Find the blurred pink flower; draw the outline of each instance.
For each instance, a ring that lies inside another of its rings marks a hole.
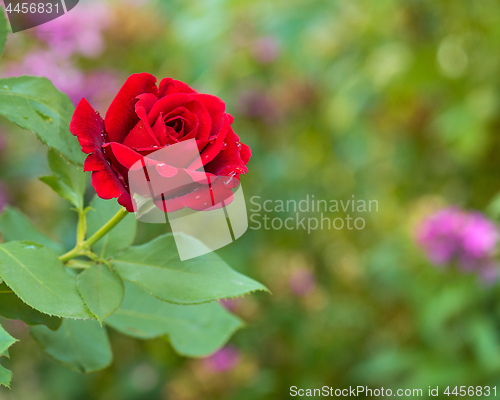
[[[76,7],[63,16],[34,28],[34,32],[37,37],[49,45],[53,54],[63,58],[67,58],[74,54],[80,54],[86,57],[95,57],[100,55],[104,51],[105,44],[102,33],[109,25],[111,20],[111,11],[109,6],[105,2],[92,0],[92,1],[82,2]]]
[[[231,345],[227,345],[210,356],[203,359],[204,366],[207,370],[211,371],[220,372],[226,371],[232,369],[236,367],[240,361],[240,352],[235,346]]]
[[[422,222],[417,228],[416,237],[417,243],[423,248],[431,262],[437,265],[445,265],[457,260],[463,271],[477,271],[482,278],[488,281],[496,280],[498,266],[494,258],[495,252],[499,237],[498,227],[478,211],[467,212],[455,207],[451,207],[433,214]]]
[[[251,51],[253,56],[256,61],[265,64],[273,62],[279,55],[280,51],[280,44],[277,38],[270,36],[264,36],[255,40],[252,46]]]
[[[68,60],[55,57],[48,51],[37,50],[28,53],[20,63],[13,63],[5,65],[2,76],[7,77],[26,75],[45,77],[52,81],[56,88],[69,96],[75,105],[84,97],[102,107],[100,109],[105,110],[110,103],[119,86],[117,75],[112,71],[93,71],[87,75],[82,71],[77,68]]]
[[[278,118],[278,111],[276,103],[265,90],[251,89],[240,92],[237,105],[239,113],[244,116],[261,120],[270,125],[276,122]]]
[[[121,79],[119,79],[119,75],[116,71],[108,70],[96,70],[88,74],[85,78],[85,87],[83,87],[77,102],[84,97],[92,104],[104,114],[119,90],[121,86]]]
[[[229,298],[225,299],[221,299],[220,302],[222,305],[224,307],[229,311],[233,312],[241,305],[242,299],[243,298]]]
[[[10,200],[10,196],[8,194],[8,190],[6,186],[1,182],[0,183],[0,211],[3,211],[5,207],[9,204]]]
[[[73,66],[69,61],[58,59],[49,52],[45,51],[38,50],[27,53],[20,63],[13,63],[5,65],[2,75],[4,77],[8,77],[26,75],[30,75],[49,78],[56,88],[65,93],[74,101],[78,98],[80,94],[85,87],[85,76],[83,72]]]
[[[303,269],[296,269],[290,277],[289,282],[290,289],[293,294],[300,297],[305,296],[312,292],[316,286],[316,281],[314,275],[309,270]]]

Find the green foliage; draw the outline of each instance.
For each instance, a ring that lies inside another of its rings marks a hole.
[[[59,195],[72,203],[78,210],[82,211],[84,207],[84,196],[86,189],[86,175],[82,168],[70,164],[53,150],[49,150],[48,155],[48,160],[49,166],[54,175],[41,177],[40,180],[48,185]]]
[[[172,345],[179,354],[196,357],[209,354],[224,344],[235,331],[243,326],[242,322],[236,317],[232,315],[216,302],[199,305],[180,306],[163,302],[151,296],[134,284],[129,282],[125,282],[125,297],[119,310],[105,320],[106,324],[125,334],[143,339],[148,339],[167,335]]]
[[[48,236],[41,232],[29,221],[27,217],[18,210],[8,205],[0,216],[0,230],[2,233],[4,241],[12,241],[16,240],[23,241],[31,241],[42,245],[52,250],[57,254],[62,254],[64,250],[62,245],[52,240]]]
[[[112,230],[93,246],[93,251],[102,258],[108,258],[128,247],[133,243],[136,233],[137,221],[133,214],[128,214],[120,223],[119,228]],[[104,223],[113,217],[121,208],[115,199],[109,200],[104,200],[95,196],[90,204],[90,209],[87,213],[87,228],[88,236],[92,235],[100,229]]]
[[[120,307],[124,294],[124,288],[122,280],[112,271],[110,266],[103,264],[94,264],[93,266],[80,273],[77,278],[77,286],[80,294],[86,305],[95,317],[101,322]]]
[[[2,326],[0,326],[0,357],[9,357],[8,348],[17,341],[16,339],[11,336],[4,330]],[[8,370],[1,365],[0,366],[0,385],[2,385],[10,388],[10,384],[12,377],[12,372]]]
[[[0,366],[0,385],[10,388],[10,383],[12,379],[12,372],[1,365]]]
[[[234,271],[215,252],[180,262],[176,249],[173,234],[166,234],[140,246],[132,247],[112,259],[112,264],[123,279],[135,283],[158,299],[180,304],[193,304],[206,302],[222,298],[239,296],[257,290],[267,290],[263,285],[249,278]],[[196,239],[191,238],[193,247],[200,244]]]
[[[0,114],[4,116],[21,127],[34,132],[43,143],[60,153],[69,161],[77,165],[82,165],[85,157],[75,137],[69,132],[69,125],[74,108],[69,98],[55,88],[49,80],[44,78],[22,76],[22,77],[0,79]]]
[[[13,345],[17,340],[11,336],[0,326],[0,354],[2,354],[2,356],[5,351],[7,351],[9,347]]]
[[[38,326],[30,328],[31,334],[48,355],[76,371],[83,373],[88,373],[96,371],[106,367],[112,362],[112,355],[108,337],[105,328],[100,325],[99,322],[92,320],[79,320],[65,319],[60,328],[56,331],[52,331],[44,326]]]
[[[34,325],[43,324],[53,330],[58,329],[62,321],[60,318],[55,317],[39,312],[26,304],[3,282],[0,286],[0,315],[6,318],[20,320],[29,325]]]
[[[50,151],[48,157],[53,176],[42,178],[56,193],[70,201],[79,213],[78,233],[87,221],[86,237],[101,237],[90,249],[82,236],[74,249],[59,258],[54,251],[62,253],[62,246],[41,233],[20,211],[8,206],[0,217],[0,228],[7,242],[0,245],[0,315],[10,319],[19,319],[32,326],[31,332],[44,351],[53,358],[79,372],[90,372],[104,368],[111,362],[111,353],[105,329],[100,325],[103,321],[126,335],[143,339],[167,337],[175,350],[182,355],[198,357],[210,354],[225,343],[243,323],[214,300],[242,295],[256,290],[267,290],[264,286],[232,270],[220,257],[213,253],[191,260],[180,262],[173,237],[170,233],[142,245],[129,248],[135,237],[137,222],[132,214],[126,214],[115,200],[108,201],[95,197],[88,208],[84,210],[85,176],[83,172],[68,164],[55,152]],[[0,369],[0,381],[9,384],[11,371]],[[106,221],[119,221],[119,228],[108,230]],[[206,303],[199,305],[179,305],[170,303]],[[82,260],[77,256],[87,256],[91,261]],[[202,245],[193,238],[193,246]],[[125,293],[122,278],[127,281]],[[114,257],[110,263],[102,259]]]
[[[63,237],[64,245],[53,240],[35,225],[18,209],[7,206],[0,216],[0,228],[4,241],[0,246],[0,314],[8,325],[14,319],[29,324],[32,336],[49,356],[77,372],[87,373],[106,368],[113,360],[105,324],[133,338],[147,339],[160,338],[167,340],[178,354],[195,357],[208,355],[223,346],[235,331],[243,326],[243,322],[215,300],[240,296],[258,290],[267,290],[263,285],[233,270],[218,255],[211,253],[198,258],[180,262],[172,234],[160,236],[143,245],[131,247],[136,238],[137,222],[133,214],[129,214],[114,200],[104,200],[96,196],[89,205],[85,204],[87,181],[82,166],[85,158],[77,139],[70,133],[69,126],[74,108],[70,99],[45,78],[24,76],[0,79],[0,114],[19,126],[36,134],[40,142],[48,146],[48,166],[52,174],[39,178],[57,194],[71,203],[78,214],[75,237],[65,232],[75,222],[65,214],[65,221],[51,220],[55,213],[45,213],[49,207],[42,189],[35,185],[25,198],[22,208],[39,213],[41,222],[50,220],[52,231]],[[10,177],[24,183],[24,175],[47,168],[38,151],[32,158],[29,153],[23,161],[26,168],[9,171]],[[9,357],[8,348],[16,341],[0,326],[0,357]],[[0,11],[0,53],[4,46],[8,29],[4,13]],[[0,365],[0,385],[9,386],[12,373]],[[15,140],[17,147],[30,147],[19,135]],[[77,242],[72,250],[66,251],[73,243]],[[193,247],[201,243],[192,239]]]
[[[51,250],[37,243],[25,241],[13,241],[0,245],[0,275],[6,284],[26,303],[37,310],[47,314],[67,318],[90,318],[91,316],[78,292],[75,277],[66,272],[63,264]]]

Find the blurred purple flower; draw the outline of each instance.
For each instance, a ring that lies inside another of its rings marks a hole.
[[[247,117],[259,119],[268,124],[272,124],[278,119],[278,111],[277,106],[271,97],[266,91],[262,90],[250,89],[251,90],[246,90],[240,93],[237,106],[240,114]]]
[[[293,294],[300,297],[308,295],[316,286],[316,281],[314,276],[309,270],[303,269],[296,269],[290,277],[289,282],[290,289]]]
[[[94,71],[87,75],[82,71],[77,68],[68,60],[56,57],[48,51],[37,50],[28,53],[20,63],[14,63],[8,64],[4,67],[2,77],[29,75],[49,78],[56,88],[69,96],[73,103],[76,104],[84,97],[98,106],[104,111],[110,103],[112,98],[119,88],[119,84],[116,73],[109,71]]]
[[[84,3],[80,4],[68,13],[56,19],[36,27],[34,31],[37,37],[49,45],[53,54],[63,58],[67,58],[74,54],[80,54],[86,57],[95,57],[100,55],[104,49],[105,45],[102,33],[109,25],[111,20],[111,12],[109,7],[105,2],[99,1],[89,1]]]
[[[424,250],[433,264],[440,265],[445,265],[457,260],[463,271],[477,271],[483,279],[490,282],[496,279],[498,266],[494,258],[495,251],[499,237],[498,227],[478,211],[466,212],[456,207],[451,207],[433,214],[422,222],[417,229],[417,242]]]
[[[7,188],[1,181],[0,183],[0,212],[3,211],[10,201],[10,197],[9,197]]]
[[[264,36],[255,40],[252,46],[251,51],[253,56],[256,61],[265,64],[273,62],[279,55],[280,49],[280,44],[277,38],[270,36]]]
[[[228,298],[226,299],[221,299],[220,301],[221,305],[227,309],[229,311],[234,312],[241,304],[241,298]]]
[[[210,371],[221,372],[226,371],[232,369],[237,366],[240,360],[240,352],[235,346],[231,345],[227,345],[216,352],[203,360],[205,368]]]
[[[83,72],[73,66],[69,61],[58,59],[52,54],[46,51],[36,50],[27,54],[20,63],[12,63],[5,66],[3,70],[2,76],[7,77],[26,75],[30,75],[49,78],[56,88],[65,93],[75,102],[78,98],[85,87],[85,76]]]
[[[84,97],[102,113],[104,114],[119,90],[121,86],[121,80],[120,80],[117,72],[109,70],[96,70],[98,71],[93,71],[85,77],[85,85],[82,89],[77,102]]]

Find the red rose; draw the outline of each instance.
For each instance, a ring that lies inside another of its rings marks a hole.
[[[169,213],[185,207],[202,210],[208,206],[199,203],[204,201],[201,189],[199,174],[203,173],[213,183],[219,177],[230,177],[238,179],[239,175],[247,172],[246,164],[251,156],[250,148],[241,142],[230,126],[233,120],[232,116],[226,113],[224,102],[215,96],[198,93],[183,82],[167,78],[163,79],[157,88],[155,76],[140,72],[129,77],[109,107],[104,120],[85,99],[81,100],[74,113],[70,126],[71,133],[77,136],[83,152],[89,154],[84,163],[84,171],[92,171],[92,184],[98,196],[104,199],[118,198],[118,202],[130,212],[134,211],[129,186],[129,170],[140,161],[145,165],[152,160],[148,155],[163,148],[181,143],[196,143],[200,156],[195,160],[182,160],[182,155],[177,156],[183,165],[166,165],[158,161],[156,167],[161,178],[168,179],[190,176],[193,184],[167,193]],[[212,188],[209,192],[213,199]],[[182,144],[176,147],[182,149]]]

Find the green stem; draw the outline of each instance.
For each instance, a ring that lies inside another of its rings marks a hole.
[[[77,228],[77,244],[82,243],[85,239],[87,225],[86,227],[86,210],[77,210],[79,216]]]
[[[91,268],[93,264],[92,262],[77,260],[69,260],[65,265],[66,265],[66,267],[78,269],[86,269]]]
[[[85,241],[79,243],[71,250],[58,258],[63,262],[65,262],[74,258],[87,254],[92,246],[118,224],[128,213],[128,212],[125,208],[121,208],[111,219],[89,238]]]

